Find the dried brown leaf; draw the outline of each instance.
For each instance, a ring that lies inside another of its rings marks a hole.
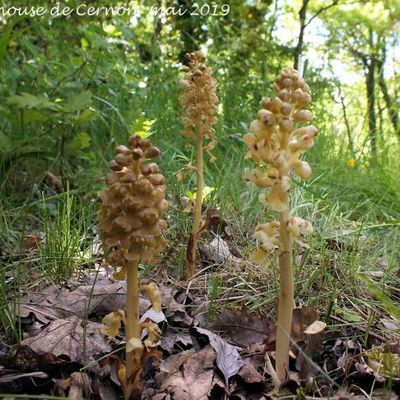
[[[92,391],[91,388],[91,384],[89,376],[87,374],[79,372],[73,372],[68,378],[64,379],[55,379],[55,391],[58,396],[66,397],[70,399],[76,399],[89,398]]]
[[[228,237],[228,238],[232,236],[232,233],[229,226],[227,221],[221,217],[220,211],[216,209],[211,208],[207,210],[206,218],[202,230],[207,229],[216,234],[216,235],[220,235]]]
[[[50,171],[46,171],[44,180],[47,185],[51,188],[55,190],[56,192],[60,193],[64,190],[64,186],[62,181],[60,177],[57,176]]]
[[[186,400],[198,399],[199,400],[207,400],[214,383],[213,375],[214,377],[213,366],[215,358],[215,353],[211,346],[206,346],[200,352],[196,353],[192,350],[182,352],[176,355],[171,356],[160,364],[160,371],[155,378],[157,386],[165,393],[175,399]],[[158,398],[163,399],[160,393]]]
[[[238,262],[240,260],[232,254],[229,247],[228,243],[219,236],[216,236],[209,244],[205,245],[199,245],[199,250],[201,255],[204,260],[213,264],[222,264],[228,261],[234,262]]]
[[[183,372],[184,378],[193,399],[207,398],[212,388],[213,374],[214,376],[213,366],[215,358],[215,354],[212,348],[211,349],[208,345],[199,352],[194,354],[184,365]]]
[[[12,348],[5,354],[1,353],[0,358],[0,364],[8,367],[7,368],[25,372],[38,371],[42,371],[50,374],[51,373],[65,366],[68,362],[57,357],[53,354],[48,352],[43,352],[43,348],[40,353],[35,351],[30,347],[25,345],[19,345]],[[46,347],[45,350],[49,350]]]
[[[326,323],[322,321],[316,320],[311,325],[307,326],[303,333],[307,335],[314,335],[319,334],[325,329],[327,325]]]
[[[64,355],[68,356],[71,361],[82,363],[93,362],[96,358],[105,353],[111,351],[111,347],[106,338],[101,332],[103,325],[88,321],[84,323],[81,319],[73,316],[66,319],[60,319],[52,322],[43,329],[38,335],[24,339],[22,343],[29,346],[35,351],[39,353],[45,350],[57,356]]]
[[[169,357],[162,361],[160,365],[160,372],[163,373],[169,374],[173,374],[180,370],[181,366],[196,352],[192,349],[190,350],[184,351],[177,354]]]
[[[37,249],[39,243],[41,239],[41,237],[37,235],[31,234],[30,234],[26,236],[23,245],[23,249],[28,252],[33,251],[31,250]]]
[[[21,299],[21,304],[19,314],[22,317],[27,317],[32,311],[39,322],[46,323],[58,319],[64,319],[73,316],[83,318],[87,315],[92,314],[103,316],[118,309],[124,309],[126,300],[126,281],[106,284],[81,286],[73,290],[71,290],[66,287],[61,288],[54,285],[48,287],[39,293],[29,293]],[[150,302],[144,298],[140,298],[141,313],[143,313],[150,307]]]
[[[160,347],[164,350],[170,354],[174,353],[174,350],[185,349],[193,347],[193,343],[190,335],[177,333],[173,333],[169,331],[162,335]]]
[[[244,361],[242,368],[239,370],[238,374],[245,382],[249,384],[256,383],[260,383],[264,382],[264,377],[258,372],[256,367],[254,365],[248,357]]]
[[[294,341],[301,341],[306,339],[306,335],[304,334],[304,330],[314,322],[318,319],[318,314],[314,307],[310,307],[295,308],[293,311],[292,327],[291,338]],[[269,332],[268,337],[266,340],[266,344],[271,344],[275,342],[276,338],[276,327],[275,323],[271,323],[269,327]]]
[[[262,341],[268,335],[268,327],[266,319],[261,313],[253,313],[243,306],[241,309],[226,309],[224,310],[216,316],[209,326],[212,330],[224,331],[231,341],[241,346],[247,346]]]
[[[213,349],[215,350],[216,354],[216,363],[218,367],[224,376],[225,382],[226,387],[228,387],[230,378],[237,374],[240,369],[243,365],[243,361],[239,353],[237,348],[229,344],[223,339],[214,333],[206,329],[196,327],[195,330],[199,333],[207,336]]]
[[[71,363],[61,359],[50,353],[44,353],[40,354],[31,349],[29,346],[21,345],[10,348],[7,352],[0,351],[0,366],[5,366],[6,368],[0,368],[0,393],[10,393],[19,392],[22,386],[27,391],[44,381],[48,381],[50,376],[50,378],[63,372],[71,366]]]

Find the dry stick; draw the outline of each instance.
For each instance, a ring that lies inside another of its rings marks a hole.
[[[139,356],[139,360],[137,359],[138,355],[138,349],[128,352],[128,343],[131,338],[141,340],[139,318],[139,297],[138,274],[138,268],[137,261],[131,261],[127,269],[127,299],[126,330],[126,376],[125,399],[130,399],[133,390],[135,386],[136,375],[140,366],[141,353]]]
[[[196,258],[197,244],[201,222],[202,201],[203,193],[203,132],[201,126],[197,126],[197,157],[196,155],[197,161],[196,169],[197,173],[197,190],[195,206],[194,218],[192,230],[192,234],[189,243],[189,252],[187,260],[187,278],[191,278],[195,273],[195,266]]]
[[[273,383],[276,388],[280,386],[281,382],[278,377],[272,365],[268,352],[267,351],[264,355],[265,363],[265,368],[270,375]]]

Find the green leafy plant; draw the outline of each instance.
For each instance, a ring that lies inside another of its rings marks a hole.
[[[96,112],[92,106],[92,93],[88,91],[83,91],[63,99],[59,98],[51,99],[43,95],[35,95],[24,92],[18,95],[8,96],[7,103],[11,111],[7,114],[13,130],[23,132],[15,141],[5,132],[0,132],[0,141],[3,145],[1,150],[4,162],[7,167],[17,160],[22,157],[35,157],[39,155],[43,158],[54,159],[59,155],[64,159],[87,159],[87,151],[91,143],[91,136],[81,127],[95,118]],[[28,129],[40,124],[37,140],[32,140],[31,136],[26,134]]]
[[[290,205],[291,175],[293,171],[300,179],[308,179],[311,174],[311,169],[308,163],[300,159],[301,154],[313,146],[317,130],[313,125],[297,128],[296,125],[306,123],[312,119],[311,111],[302,109],[311,102],[310,89],[298,72],[291,68],[286,68],[276,80],[274,87],[278,97],[272,99],[262,98],[262,108],[257,114],[257,119],[252,122],[250,126],[251,132],[245,135],[244,139],[249,149],[246,156],[251,158],[257,163],[257,168],[245,173],[245,180],[253,183],[260,188],[268,189],[268,193],[260,194],[259,199],[261,203],[270,205],[272,209],[280,214],[280,219],[258,225],[255,234],[258,244],[258,249],[253,255],[253,260],[267,268],[270,262],[270,253],[278,248],[279,256],[280,288],[277,324],[276,355],[276,373],[279,381],[283,381],[287,376],[289,364],[289,350],[294,297],[294,282],[292,260],[292,244],[293,240],[302,246],[309,246],[302,241],[302,236],[313,231],[310,222],[298,217],[290,216]]]

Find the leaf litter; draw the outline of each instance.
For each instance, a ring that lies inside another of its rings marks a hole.
[[[162,312],[155,314],[146,298],[141,301],[141,319],[156,319],[163,331],[159,348],[162,352],[161,362],[157,362],[158,356],[150,360],[144,370],[146,384],[143,390],[143,399],[167,400],[204,399],[270,399],[271,380],[265,362],[265,352],[274,360],[275,324],[261,312],[251,312],[246,307],[224,309],[209,319],[197,319],[195,304],[199,304],[203,295],[165,282],[159,286],[163,294]],[[21,298],[20,314],[28,327],[35,320],[35,329],[25,329],[22,347],[14,347],[0,353],[0,364],[9,366],[0,370],[0,390],[8,382],[6,388],[15,393],[21,392],[26,385],[36,387],[46,381],[48,390],[60,396],[117,399],[122,392],[118,374],[123,365],[123,331],[110,342],[100,331],[104,327],[99,321],[109,312],[124,308],[126,288],[125,283],[112,281],[105,276],[100,276],[96,279],[88,278],[89,285],[70,282],[68,286],[58,287],[52,284],[40,292],[30,292]],[[390,347],[377,344],[369,347],[357,339],[351,340],[337,339],[338,333],[329,331],[313,307],[294,309],[292,332],[293,340],[289,379],[278,393],[294,393],[300,390],[305,394],[319,396],[332,396],[340,385],[345,385],[357,393],[381,387],[390,379],[395,391],[399,391],[398,366],[400,346],[393,343]],[[398,321],[393,318],[380,321],[388,330],[396,330]],[[34,361],[43,356],[40,362]]]

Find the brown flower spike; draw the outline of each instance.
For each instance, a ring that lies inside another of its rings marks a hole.
[[[125,399],[131,398],[132,393],[137,392],[141,368],[141,360],[144,349],[141,339],[141,327],[139,321],[139,305],[138,260],[156,263],[156,254],[164,248],[166,242],[161,236],[161,232],[166,226],[165,220],[161,217],[167,205],[165,198],[165,179],[158,171],[158,166],[154,163],[145,162],[160,155],[160,151],[148,140],[143,140],[136,135],[129,138],[130,147],[121,145],[116,148],[116,155],[109,165],[114,172],[106,177],[107,188],[101,193],[102,207],[98,215],[100,231],[109,264],[118,269],[114,276],[117,280],[127,278],[126,346],[126,374]]]
[[[271,252],[278,248],[279,256],[280,282],[280,292],[278,312],[276,351],[276,373],[279,381],[285,380],[288,369],[290,337],[294,295],[292,261],[292,244],[293,240],[304,246],[308,246],[302,240],[303,236],[313,231],[310,223],[302,218],[290,216],[290,203],[291,175],[293,171],[300,179],[307,179],[311,174],[311,169],[308,163],[300,159],[301,154],[313,146],[317,130],[313,125],[299,127],[295,125],[306,123],[312,119],[312,115],[310,111],[304,109],[311,101],[310,88],[296,70],[289,68],[285,68],[275,82],[276,97],[272,99],[262,98],[262,108],[257,114],[257,119],[252,122],[250,126],[251,132],[243,136],[249,150],[245,156],[253,158],[257,165],[256,169],[245,173],[245,180],[253,183],[263,189],[267,189],[267,193],[260,194],[260,201],[265,204],[269,204],[273,210],[280,213],[280,221],[273,221],[258,225],[255,234],[258,244],[258,249],[253,255],[253,260],[265,267],[268,266]]]
[[[181,82],[184,89],[181,96],[181,103],[184,110],[182,119],[184,123],[183,135],[188,138],[196,142],[197,149],[196,154],[197,194],[195,206],[192,233],[189,240],[186,257],[187,269],[187,278],[194,276],[197,243],[201,226],[201,213],[203,184],[203,139],[210,141],[204,148],[214,162],[215,158],[211,152],[216,143],[214,135],[216,130],[212,127],[218,122],[216,117],[218,97],[216,95],[216,82],[212,75],[212,70],[204,65],[205,58],[201,52],[197,51],[186,55],[189,64],[183,68],[187,75],[186,79]]]

